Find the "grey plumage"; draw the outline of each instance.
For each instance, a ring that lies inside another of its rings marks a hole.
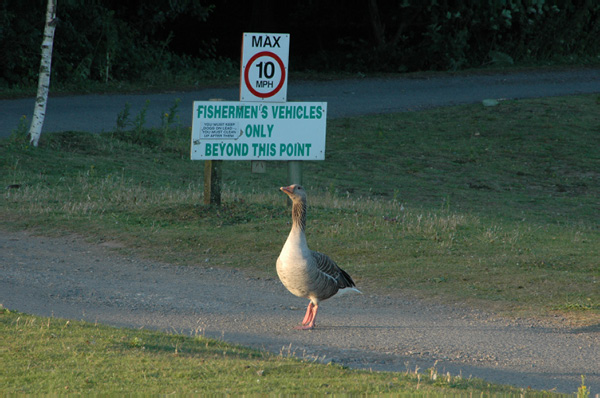
[[[341,289],[349,289],[360,292],[355,288],[355,284],[350,275],[343,270],[327,255],[309,249],[305,238],[306,218],[306,192],[302,186],[294,184],[288,187],[284,187],[280,189],[292,199],[292,228],[277,261],[277,273],[284,286],[292,293],[297,296],[310,299],[310,303],[300,329],[313,329],[319,302],[333,296]]]

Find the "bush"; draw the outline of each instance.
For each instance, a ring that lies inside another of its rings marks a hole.
[[[179,54],[172,50],[174,26],[188,19],[198,22],[206,21],[212,7],[204,7],[191,0],[175,0],[167,3],[157,1],[131,2],[106,1],[102,2],[60,2],[57,9],[58,23],[54,42],[52,68],[52,82],[67,82],[77,84],[89,81],[128,81],[154,79],[162,74],[170,74],[176,71],[198,69],[208,60],[216,58],[211,42],[198,41],[195,55]],[[2,68],[1,80],[8,85],[33,85],[37,80],[37,70],[39,66],[39,56],[45,17],[45,1],[25,2],[18,0],[5,0],[0,7],[0,57]]]
[[[405,0],[401,2],[379,1],[377,12],[386,33],[377,39],[374,49],[363,49],[362,59],[371,59],[371,68],[384,71],[413,70],[455,70],[467,67],[479,67],[492,64],[506,65],[516,62],[542,62],[550,60],[592,60],[598,63],[600,52],[600,3],[581,0],[560,1],[554,0],[470,0],[461,2]]]
[[[556,62],[569,63],[600,62],[600,2],[587,0],[469,0],[459,2],[444,0],[350,0],[342,4],[331,0],[286,2],[271,0],[248,2],[221,1],[209,6],[202,6],[195,0],[150,1],[60,2],[58,8],[59,24],[56,32],[52,73],[53,83],[80,85],[85,82],[140,81],[154,85],[160,82],[179,82],[182,75],[187,80],[218,79],[236,73],[242,31],[288,32],[293,36],[290,58],[294,70],[370,72],[397,72],[427,70],[454,70],[491,65]],[[4,0],[0,6],[0,86],[34,86],[37,78],[39,52],[44,23],[45,1]]]

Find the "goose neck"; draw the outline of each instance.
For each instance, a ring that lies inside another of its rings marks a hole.
[[[306,201],[294,201],[292,208],[292,214],[293,228],[298,228],[304,232],[306,225]]]

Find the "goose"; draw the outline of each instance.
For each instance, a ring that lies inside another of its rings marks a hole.
[[[310,301],[301,325],[294,329],[309,330],[315,328],[315,320],[319,306],[319,302],[333,296],[341,289],[353,290],[360,293],[350,275],[340,268],[331,258],[324,254],[310,249],[307,244],[305,233],[306,221],[306,193],[304,188],[297,184],[279,188],[292,199],[292,225],[291,230],[278,258],[276,264],[277,273],[284,286],[293,294],[299,297],[308,298]]]

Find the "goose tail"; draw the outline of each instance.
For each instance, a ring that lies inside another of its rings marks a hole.
[[[360,294],[363,294],[360,290],[354,287],[347,287],[338,290],[338,295],[343,295],[352,292]]]

